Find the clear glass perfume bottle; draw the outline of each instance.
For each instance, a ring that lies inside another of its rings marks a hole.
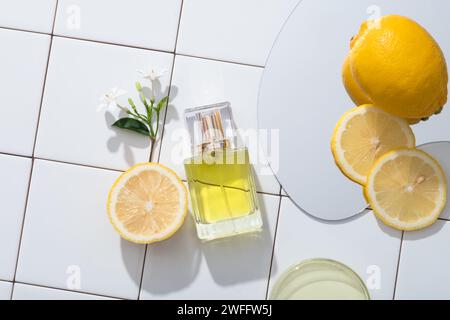
[[[184,165],[189,186],[198,237],[203,240],[211,240],[249,232],[261,230],[262,222],[247,148],[237,146],[237,140],[236,128],[233,120],[231,108],[229,102],[220,104],[188,109],[185,114],[187,128],[190,134],[192,147],[192,157],[186,159]]]

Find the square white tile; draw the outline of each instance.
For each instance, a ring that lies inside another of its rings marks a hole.
[[[100,0],[59,0],[57,16],[55,24],[55,34],[73,37],[148,48],[169,51],[174,51],[181,5],[181,0],[132,0],[122,1]]]
[[[123,241],[110,224],[106,211],[106,202],[109,189],[119,174],[118,172],[40,160],[36,160],[34,165],[16,278],[20,282],[73,290],[122,298],[137,299],[144,253],[144,246]]]
[[[135,88],[135,83],[140,77],[136,70],[148,70],[152,67],[161,70],[169,70],[160,80],[162,91],[167,94],[173,59],[173,55],[158,52],[55,37],[53,44],[37,139],[36,156],[43,158],[123,170],[136,163],[148,161],[150,153],[150,138],[135,133],[111,127],[121,111],[115,106],[109,111],[98,111],[99,98],[111,88],[117,86],[129,93],[120,98],[120,103],[126,105],[128,96],[133,97],[138,107],[143,108],[140,104]],[[163,97],[161,92],[158,97]]]
[[[10,282],[8,282],[0,281],[0,300],[10,300],[11,298],[12,283]]]
[[[19,283],[15,283],[14,288],[12,300],[111,300],[111,299],[101,296],[86,294],[70,291],[36,286],[23,284]]]
[[[446,300],[450,299],[450,279],[448,272],[450,265],[450,254],[448,251],[448,244],[450,241],[450,222],[441,221],[437,221],[434,225],[421,231],[405,233],[402,247],[397,285],[395,298],[401,300],[431,299],[432,300]]]
[[[0,0],[0,27],[12,28],[47,33],[51,34],[56,8],[57,0]]]
[[[358,273],[361,278],[368,284],[370,294],[372,299],[393,299],[394,287],[400,243],[401,232],[386,227],[379,222],[372,213],[368,212],[349,220],[335,223],[318,221],[299,210],[290,199],[283,197],[280,212],[270,284],[270,290],[281,274],[291,266],[304,260],[315,258],[323,258],[334,259],[347,265]]]
[[[243,235],[211,242],[201,243],[197,238],[192,217],[188,216],[181,230],[170,239],[148,247],[146,262],[141,293],[141,299],[264,299],[266,290],[273,245],[273,239],[278,212],[279,196],[259,195],[262,211],[264,227],[262,233]]]
[[[191,0],[184,1],[177,46],[177,52],[196,56],[264,66],[273,43],[289,15],[299,1],[295,0],[248,0],[244,1],[234,0],[223,1],[219,0]]]
[[[181,176],[185,178],[183,161],[190,153],[190,142],[187,131],[185,130],[184,113],[185,109],[219,102],[230,101],[233,112],[234,119],[238,128],[249,131],[256,132],[257,128],[257,100],[259,84],[263,69],[261,68],[181,56],[177,56],[175,60],[174,72],[172,82],[171,100],[167,114],[161,150],[160,161],[174,169]],[[280,186],[270,170],[264,157],[260,156],[256,144],[249,144],[250,155],[256,174],[255,178],[258,190],[274,194],[279,194]]]
[[[0,29],[0,42],[3,48],[0,52],[0,85],[2,89],[0,95],[2,103],[0,107],[0,116],[3,120],[0,129],[0,152],[10,153],[31,156],[33,149],[39,110],[40,106],[47,63],[50,43],[50,36],[10,30]]]
[[[0,192],[2,196],[2,204],[3,208],[0,212],[0,217],[2,222],[0,225],[0,250],[1,254],[0,275],[0,280],[13,280],[15,271],[21,232],[22,224],[24,213],[31,166],[31,159],[27,158],[12,156],[0,155]]]

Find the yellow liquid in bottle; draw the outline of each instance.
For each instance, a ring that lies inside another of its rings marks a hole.
[[[199,222],[203,224],[211,224],[232,219],[239,218],[250,215],[255,212],[258,208],[255,189],[247,149],[243,148],[242,149],[222,150],[215,150],[213,154],[207,159],[202,155],[189,159],[185,163],[185,168],[189,186],[195,218]]]

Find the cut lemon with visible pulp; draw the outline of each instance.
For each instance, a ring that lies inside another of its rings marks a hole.
[[[402,147],[411,148],[415,147],[415,137],[409,125],[405,120],[389,114],[379,109],[372,105],[365,105],[352,109],[342,116],[335,128],[331,143],[332,151],[336,164],[347,177],[361,185],[365,185],[369,171],[375,161],[387,152]]]
[[[368,177],[364,192],[369,203],[377,217],[390,226],[400,230],[411,231],[421,229],[429,226],[435,222],[445,207],[447,190],[445,174],[437,161],[423,151],[412,149],[402,149],[387,153],[375,163]]]
[[[173,235],[183,224],[187,211],[187,191],[185,186],[178,176],[171,170],[159,164],[151,163],[142,163],[129,169],[118,178],[110,190],[107,206],[109,216],[112,224],[123,238],[134,243],[151,243],[164,240]]]

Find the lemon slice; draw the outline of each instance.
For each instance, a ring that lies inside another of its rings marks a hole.
[[[110,191],[107,204],[108,213],[112,224],[123,238],[134,243],[151,243],[164,240],[173,235],[183,224],[187,211],[187,190],[180,178],[171,170],[159,164],[151,163],[143,163],[130,168],[117,179]]]
[[[336,163],[343,173],[350,179],[362,185],[366,184],[367,176],[374,162],[385,153],[402,147],[411,148],[415,147],[415,138],[413,133],[406,120],[391,115],[372,105],[365,105],[352,109],[343,115],[336,126],[333,135],[331,143],[332,152]]]
[[[432,224],[436,221],[446,205],[446,196],[447,188],[445,175],[439,163],[424,151],[413,149],[402,149],[389,152],[379,159],[374,165],[368,177],[367,184],[364,190],[367,199],[377,217],[386,224],[396,229],[410,231],[424,228]]]

